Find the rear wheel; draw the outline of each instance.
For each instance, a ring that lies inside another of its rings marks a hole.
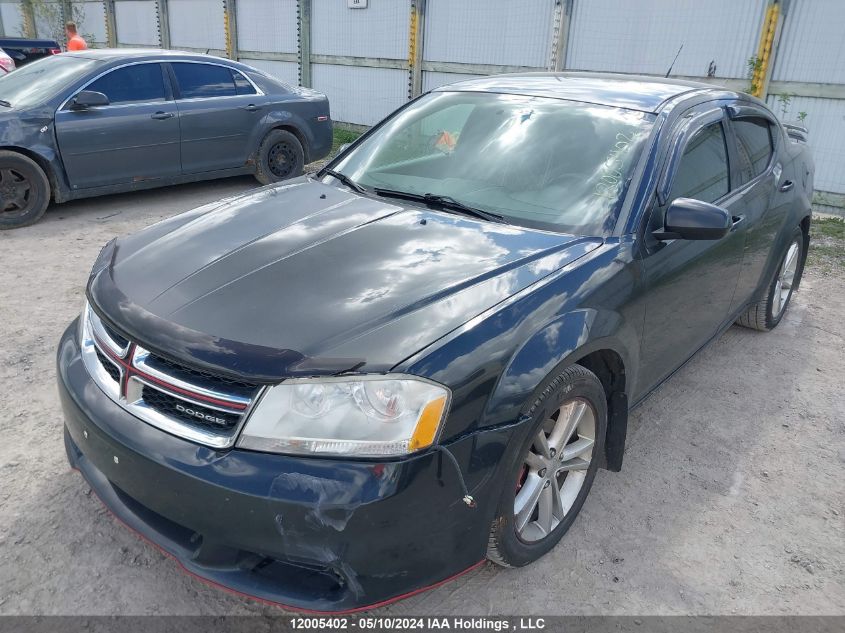
[[[801,261],[803,257],[804,239],[803,232],[797,228],[793,233],[790,241],[782,257],[776,273],[763,298],[751,306],[736,322],[740,325],[762,331],[768,331],[776,327],[785,313],[793,292],[800,281],[802,273]]]
[[[42,217],[50,201],[50,187],[48,178],[39,165],[26,156],[13,151],[0,151],[0,230],[20,227],[35,223]]]
[[[303,173],[305,157],[303,147],[295,135],[285,130],[276,129],[269,132],[263,140],[257,152],[255,177],[263,184],[269,184],[298,176]]]
[[[509,474],[491,530],[488,548],[488,559],[503,566],[522,566],[534,561],[554,547],[573,523],[585,500],[593,482],[604,447],[607,419],[606,397],[601,383],[593,373],[579,365],[573,365],[556,377],[531,408],[533,427],[520,452],[518,462]]]

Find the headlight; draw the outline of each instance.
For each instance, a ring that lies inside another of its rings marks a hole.
[[[237,443],[241,448],[278,453],[344,455],[367,457],[404,455],[429,446],[435,441],[448,408],[450,393],[446,387],[422,379],[403,375],[380,375],[352,377],[293,379],[268,389],[250,416]]]

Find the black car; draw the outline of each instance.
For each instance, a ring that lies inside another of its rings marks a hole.
[[[247,65],[211,56],[174,51],[105,49],[65,53],[37,61],[0,78],[0,229],[29,225],[41,218],[51,199],[58,203],[79,198],[249,173],[265,184],[300,175],[306,163],[323,157],[331,150],[332,130],[328,101],[324,95],[311,89],[290,87]]]
[[[733,322],[766,331],[778,325],[801,278],[808,241],[813,164],[805,144],[792,140],[763,103],[746,95],[683,81],[585,74],[527,74],[476,79],[438,89],[398,109],[317,174],[199,208],[107,244],[91,271],[84,314],[66,330],[57,352],[67,456],[113,513],[201,579],[293,608],[339,612],[371,607],[441,582],[489,559],[504,566],[526,565],[550,550],[573,524],[599,468],[621,469],[629,410]]]
[[[20,67],[24,65],[42,58],[62,53],[59,43],[54,40],[46,39],[15,38],[9,37],[0,37],[0,50],[5,51],[8,56],[14,61],[16,67]]]

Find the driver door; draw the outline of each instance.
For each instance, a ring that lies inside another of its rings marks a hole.
[[[104,93],[109,100],[109,105],[82,109],[73,109],[71,100],[56,113],[55,125],[59,148],[71,188],[82,189],[147,181],[181,175],[179,123],[178,113],[171,94],[170,87],[160,63],[151,62],[125,66],[111,71],[87,85],[83,89]]]
[[[732,301],[739,276],[743,254],[744,237],[740,229],[743,219],[742,199],[731,192],[731,174],[724,116],[715,112],[710,104],[710,115],[702,118],[701,124],[689,130],[677,140],[678,146],[670,148],[670,154],[680,152],[680,159],[673,174],[666,204],[660,205],[655,202],[643,240],[643,266],[647,292],[646,311],[641,350],[641,384],[647,392],[674,371],[716,334],[730,316]],[[698,199],[724,208],[734,217],[734,225],[729,235],[717,240],[676,240],[661,242],[652,237],[652,232],[663,228],[665,212],[672,200],[680,197]]]

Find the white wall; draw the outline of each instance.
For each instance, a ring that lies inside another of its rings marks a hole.
[[[3,29],[6,36],[11,37],[22,37],[24,34],[23,17],[20,9],[20,5],[16,3],[0,3],[0,19],[2,19]]]
[[[682,50],[673,68],[674,75],[706,76],[710,60],[717,65],[716,77],[746,78],[748,58],[756,53],[767,0],[657,0],[621,2],[617,0],[575,0],[567,56],[567,68],[582,70],[609,71],[631,73],[665,74],[682,44]]]
[[[312,65],[313,86],[329,96],[332,120],[368,125],[373,125],[392,111],[407,101],[408,89],[408,72],[400,70],[320,64]]]
[[[299,83],[299,74],[298,64],[294,62],[287,62],[271,60],[240,58],[241,62],[264,72],[291,86],[297,86]]]
[[[546,67],[550,58],[554,8],[554,0],[428,0],[424,38],[424,60],[435,61]]]
[[[311,47],[314,54],[407,59],[410,15],[410,0],[370,0],[366,9],[348,9],[346,0],[312,0],[311,21]]]
[[[296,53],[298,44],[297,37],[297,0],[238,0],[236,5],[237,13],[238,44],[241,51]]]
[[[170,41],[173,48],[183,47],[205,49],[225,49],[226,45],[224,27],[224,8],[221,0],[168,0],[168,9],[170,28]]]
[[[155,46],[160,46],[156,9],[156,2],[149,0],[116,0],[115,5],[115,18],[118,43]]]
[[[79,31],[88,41],[89,46],[98,44],[103,46],[107,41],[106,27],[105,20],[105,10],[104,3],[100,0],[73,1],[74,13],[74,17],[79,17],[81,12],[82,19],[78,19],[78,27]]]

